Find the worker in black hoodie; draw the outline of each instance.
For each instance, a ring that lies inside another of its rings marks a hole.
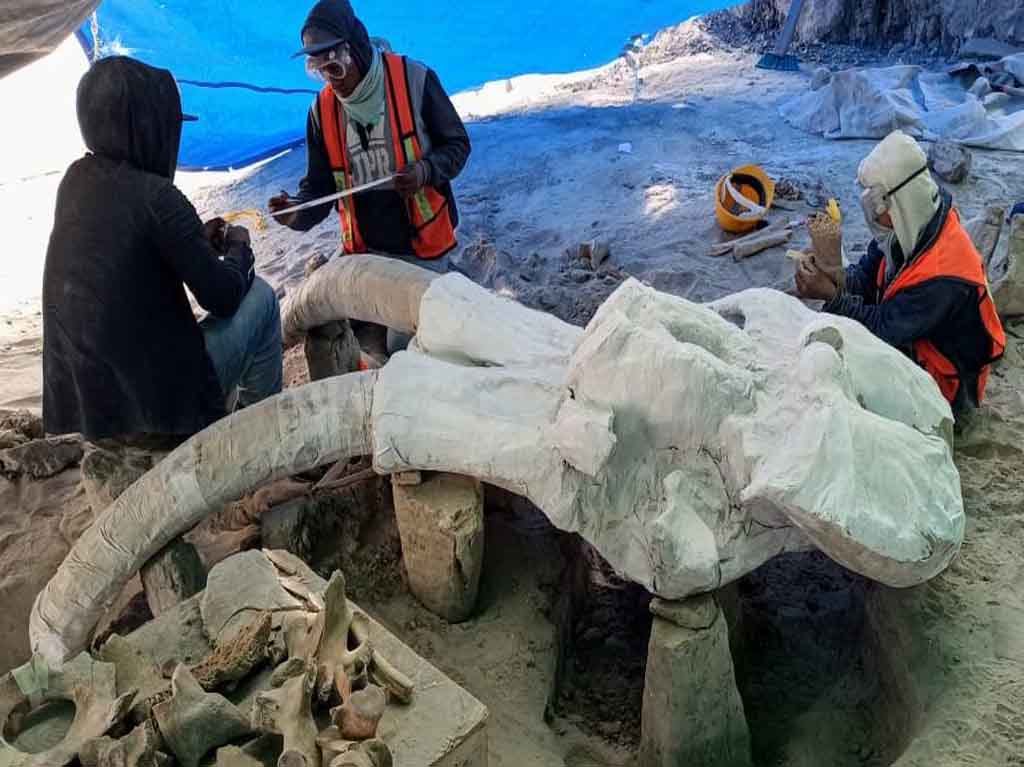
[[[344,254],[371,253],[402,258],[438,272],[448,271],[447,254],[456,246],[457,206],[450,182],[462,171],[471,149],[466,129],[435,73],[422,64],[384,50],[373,43],[347,0],[320,0],[309,13],[301,32],[303,47],[295,56],[305,55],[307,70],[326,83],[307,115],[308,168],[296,198],[284,193],[268,201],[272,212],[397,174],[391,185],[362,192],[341,201],[275,217],[278,223],[305,232],[323,221],[335,207],[339,213]],[[389,348],[400,348],[407,340],[391,333]]]
[[[177,84],[170,73],[123,56],[96,61],[78,84],[77,114],[88,154],[71,165],[60,185],[43,278],[43,420],[47,433],[79,432],[92,439],[157,435],[181,440],[224,416],[231,398],[244,407],[282,388],[281,333],[278,305],[273,290],[256,276],[247,230],[217,220],[203,224],[189,201],[173,184],[184,116]],[[210,317],[197,323],[185,291],[186,285]]]

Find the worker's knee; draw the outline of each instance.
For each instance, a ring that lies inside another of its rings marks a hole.
[[[278,299],[274,290],[267,282],[260,277],[256,277],[246,296],[240,309],[246,316],[248,323],[263,327],[276,328],[276,332],[280,333],[280,308]]]

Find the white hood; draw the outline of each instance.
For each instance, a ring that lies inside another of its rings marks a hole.
[[[940,190],[929,173],[925,171],[887,198],[888,211],[892,217],[896,236],[905,258],[911,261],[922,234],[939,210],[941,203]],[[927,156],[914,139],[897,130],[884,139],[859,166],[858,181],[863,188],[878,187],[888,193],[897,188],[928,165]]]

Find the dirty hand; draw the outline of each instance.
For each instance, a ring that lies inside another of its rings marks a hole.
[[[279,210],[283,210],[290,207],[294,204],[290,196],[287,192],[283,191],[278,195],[271,198],[268,203],[268,209],[273,213]],[[274,215],[273,217],[276,222],[283,226],[290,227],[294,222],[298,213],[290,213],[282,216]]]
[[[429,179],[429,165],[422,159],[407,166],[396,175],[394,185],[397,192],[404,197],[412,196],[426,185]]]
[[[831,278],[809,259],[800,261],[797,268],[796,277],[797,292],[799,296],[807,299],[828,301],[834,298],[838,292],[838,288]]]
[[[216,217],[204,223],[203,228],[204,235],[207,240],[216,251],[223,253],[226,247],[225,238],[225,233],[228,225],[222,218]]]

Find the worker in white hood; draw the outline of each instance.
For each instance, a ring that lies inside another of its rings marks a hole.
[[[880,143],[861,164],[858,173],[864,216],[875,238],[861,262],[847,268],[843,290],[813,264],[802,264],[797,273],[797,288],[802,297],[826,301],[824,311],[858,320],[881,339],[906,352],[930,373],[956,413],[978,406],[983,398],[991,363],[1001,356],[1005,348],[1005,335],[990,294],[982,260],[960,221],[949,196],[939,188],[929,173],[926,155],[914,139],[897,130]]]

